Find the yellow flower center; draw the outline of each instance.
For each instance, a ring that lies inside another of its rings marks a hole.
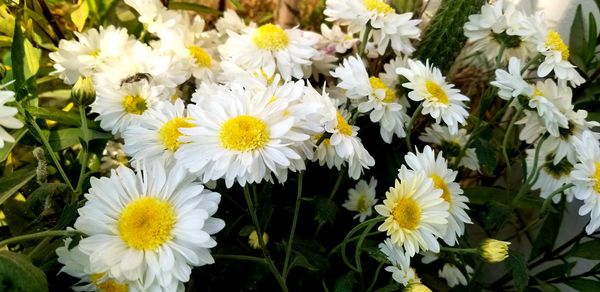
[[[129,95],[124,97],[123,101],[123,105],[125,112],[132,114],[140,115],[146,111],[148,107],[147,106],[146,101],[143,97],[136,95]]]
[[[212,64],[212,59],[210,55],[203,49],[201,47],[195,46],[189,46],[187,47],[190,53],[195,60],[197,65],[201,67],[211,68]]]
[[[242,115],[228,120],[223,124],[220,130],[219,136],[221,144],[225,149],[244,152],[262,148],[267,144],[270,138],[268,126],[264,121],[249,115]]]
[[[252,247],[254,249],[259,249],[261,248],[260,243],[257,232],[258,231],[254,230],[249,234],[248,242],[251,248]],[[263,232],[263,243],[266,245],[268,242],[269,241],[269,237],[267,233],[265,232]]]
[[[437,174],[433,174],[431,177],[434,182],[434,187],[443,191],[442,195],[441,196],[446,202],[451,203],[452,203],[452,199],[451,194],[447,185],[443,179],[439,176]]]
[[[368,10],[384,14],[385,15],[392,13],[395,13],[395,9],[386,3],[380,0],[364,0],[363,2],[365,6]]]
[[[420,223],[421,215],[421,211],[419,206],[415,200],[411,198],[403,198],[398,201],[392,212],[393,219],[399,224],[399,226],[404,229],[415,230]]]
[[[600,162],[595,162],[594,165],[595,165],[594,178],[594,189],[599,195],[600,193]]]
[[[351,136],[352,134],[352,129],[345,118],[338,112],[336,112],[337,124],[337,128],[340,133],[347,136]]]
[[[561,38],[560,34],[558,32],[551,30],[548,34],[547,38],[546,39],[546,46],[552,50],[555,50],[560,52],[563,60],[568,60],[568,59],[570,55],[569,49],[568,47]]]
[[[254,32],[252,36],[252,40],[257,47],[264,50],[274,51],[278,51],[283,49],[288,46],[289,40],[287,33],[282,29],[278,26],[271,24],[265,24],[260,27]]]
[[[129,247],[141,250],[155,250],[165,242],[172,238],[172,230],[176,221],[176,215],[174,209],[170,203],[153,197],[142,197],[131,202],[123,209],[118,221],[118,228],[120,237]]]
[[[429,100],[434,102],[438,102],[446,105],[449,103],[447,94],[445,92],[437,83],[431,80],[427,80],[425,84],[425,86],[427,91],[430,95]]]
[[[369,207],[368,203],[367,202],[366,197],[364,194],[360,194],[359,198],[357,199],[356,208],[357,212],[362,213],[368,211]]]
[[[385,96],[382,102],[389,103],[393,102],[396,98],[396,96],[393,90],[388,87],[380,78],[374,77],[370,77],[369,80],[370,84],[374,91],[375,90],[381,89],[385,91]]]
[[[536,86],[534,87],[534,91],[533,95],[534,97],[537,96],[541,96],[543,97],[544,95],[542,91]]]
[[[102,282],[99,282],[100,280],[104,275],[104,273],[95,273],[90,276],[92,283],[96,288],[96,291],[107,292],[127,292],[128,290],[128,285],[126,284],[121,284],[111,279],[106,280]]]
[[[195,125],[189,121],[191,120],[185,118],[177,117],[167,122],[160,128],[159,132],[159,136],[165,148],[172,151],[176,151],[180,145],[179,138],[182,134],[179,129],[182,128],[190,128]]]

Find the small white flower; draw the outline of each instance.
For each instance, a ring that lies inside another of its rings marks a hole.
[[[447,126],[441,126],[437,124],[433,124],[432,126],[425,129],[425,133],[418,137],[423,142],[439,145],[441,150],[451,162],[455,163],[456,160],[463,150],[470,138],[470,134],[468,134],[466,129],[461,129],[455,134],[451,134]],[[462,166],[475,171],[479,171],[480,168],[478,159],[475,148],[469,148],[463,151],[466,151],[457,166]]]
[[[14,129],[23,128],[23,123],[19,120],[14,117],[18,111],[15,107],[7,106],[6,103],[14,101],[14,92],[6,90],[0,90],[0,149],[4,148],[5,142],[15,142],[14,138],[4,128]]]
[[[566,158],[563,158],[556,162],[555,161],[556,154],[552,152],[552,149],[548,147],[548,144],[544,143],[538,153],[537,171],[539,171],[539,175],[532,187],[533,190],[540,190],[540,197],[546,199],[552,193],[567,183],[571,181],[571,173],[575,166]],[[535,161],[535,153],[537,149],[526,149],[527,157],[526,156],[527,174],[532,174],[534,170],[533,165]],[[564,191],[567,201],[571,203],[573,196],[571,188]],[[557,195],[553,197],[553,202],[558,203],[562,197]]]
[[[454,287],[458,285],[465,286],[467,285],[467,280],[465,276],[459,268],[452,264],[446,263],[440,271],[439,269],[438,276],[441,278],[445,279],[449,287]],[[473,273],[473,269],[467,265],[465,267],[467,273]]]
[[[558,79],[564,82],[569,81],[572,86],[577,86],[585,82],[585,79],[578,74],[575,66],[568,61],[570,54],[568,46],[564,42],[561,37],[556,31],[550,30],[546,31],[542,31],[543,37],[538,40],[537,50],[546,57],[545,58],[538,68],[537,72],[539,77],[544,77],[553,71]]]
[[[352,218],[359,218],[359,221],[362,222],[368,217],[372,215],[372,207],[377,203],[378,199],[375,198],[377,181],[373,176],[367,185],[367,183],[365,180],[361,180],[356,184],[355,188],[348,190],[349,198],[341,205],[345,208],[350,211],[354,211],[358,213]]]
[[[392,273],[392,277],[396,282],[406,286],[411,282],[419,280],[414,270],[410,266],[410,257],[404,250],[402,246],[394,244],[391,239],[387,238],[381,243],[378,246],[381,252],[385,254],[392,266],[387,266],[385,270]]]
[[[517,97],[520,95],[524,95],[529,96],[533,95],[533,87],[522,78],[521,69],[521,60],[511,56],[508,66],[508,72],[502,69],[497,69],[495,72],[495,81],[490,82],[490,84],[499,88],[498,96],[506,100]]]
[[[339,25],[333,24],[330,29],[324,22],[320,27],[322,36],[321,40],[317,46],[321,50],[323,50],[329,54],[336,53],[342,54],[346,52],[354,46],[359,40],[355,38],[350,34],[346,33],[342,31]]]

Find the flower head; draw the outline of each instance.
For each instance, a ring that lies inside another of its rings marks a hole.
[[[489,263],[496,263],[504,261],[508,256],[509,252],[509,248],[510,242],[502,241],[497,240],[488,238],[482,242],[479,249],[480,253],[483,259]]]

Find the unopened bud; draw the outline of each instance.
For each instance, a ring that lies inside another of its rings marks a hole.
[[[508,246],[512,243],[493,239],[486,239],[481,243],[480,248],[480,253],[483,259],[489,263],[498,263],[504,261],[508,256],[509,247]]]
[[[71,98],[76,104],[85,106],[89,105],[94,102],[96,97],[96,93],[94,85],[92,81],[91,77],[85,77],[81,76],[74,85],[71,91]]]

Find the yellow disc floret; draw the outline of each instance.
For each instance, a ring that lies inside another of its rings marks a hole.
[[[265,24],[260,27],[253,33],[252,38],[253,43],[259,48],[265,50],[274,51],[278,51],[284,49],[288,46],[289,40],[287,33],[282,29],[278,26],[271,24]]]
[[[351,127],[345,118],[338,112],[336,112],[337,124],[337,128],[340,133],[347,136],[351,136],[352,134],[352,129]]]
[[[360,213],[363,213],[369,210],[369,206],[367,202],[366,195],[361,193],[358,198],[356,204],[356,211]]]
[[[92,284],[93,284],[96,289],[96,291],[107,292],[126,292],[129,290],[127,284],[121,284],[111,279],[106,279],[108,280],[101,281],[104,275],[104,273],[95,273],[90,276]]]
[[[430,96],[427,99],[431,100],[429,101],[445,104],[447,105],[449,102],[448,97],[445,91],[435,82],[431,80],[427,80],[425,84],[426,89]]]
[[[190,128],[195,125],[189,121],[191,120],[185,118],[177,117],[167,122],[160,128],[159,133],[160,138],[165,148],[172,151],[176,151],[179,147],[181,143],[178,139],[182,134],[179,129],[182,128]]]
[[[131,202],[123,209],[118,221],[118,229],[120,237],[129,247],[141,250],[155,250],[167,241],[172,238],[172,230],[176,221],[176,215],[173,206],[168,202],[152,197],[141,197]]]
[[[383,102],[388,103],[393,102],[396,98],[396,96],[393,90],[388,87],[380,78],[374,77],[370,77],[369,80],[370,84],[373,89],[374,90],[383,89],[385,93],[385,98],[384,96]]]
[[[210,55],[203,49],[201,47],[195,46],[187,46],[188,50],[198,66],[203,67],[210,68],[212,65],[212,59]]]
[[[446,202],[451,203],[452,203],[452,198],[448,186],[445,181],[441,177],[434,173],[431,177],[434,182],[434,187],[443,191],[441,196]]]
[[[392,13],[395,13],[395,9],[388,4],[380,0],[364,0],[364,2],[363,2],[365,6],[368,10],[384,14],[385,15]]]
[[[560,35],[558,32],[551,30],[548,34],[546,40],[546,46],[552,50],[559,51],[563,60],[568,60],[570,54],[568,46],[565,44]]]
[[[418,227],[421,219],[421,210],[418,204],[414,199],[410,198],[402,198],[397,201],[395,206],[392,211],[392,215],[394,219],[398,224],[401,228],[405,229],[414,230]]]
[[[595,191],[599,194],[600,194],[600,162],[595,162],[594,165],[595,165],[595,169],[593,178],[594,182],[594,186],[593,187]]]
[[[244,152],[262,148],[269,142],[270,138],[269,130],[267,124],[263,121],[255,117],[247,115],[242,115],[230,119],[223,123],[219,133],[219,137],[221,144],[225,149]]]
[[[145,99],[142,97],[138,95],[128,95],[123,98],[123,105],[125,112],[132,114],[140,115],[146,111],[148,107]]]

